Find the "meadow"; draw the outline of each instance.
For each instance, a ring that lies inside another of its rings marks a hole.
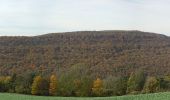
[[[149,94],[133,95],[124,96],[108,97],[53,97],[37,96],[24,95],[18,94],[2,93],[0,93],[0,100],[169,100],[170,96],[170,92],[167,92],[163,93],[159,93]]]

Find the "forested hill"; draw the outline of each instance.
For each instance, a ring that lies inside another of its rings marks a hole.
[[[49,74],[52,72],[56,71],[60,73],[69,71],[72,67],[78,65],[84,67],[83,71],[86,70],[92,75],[100,75],[103,77],[110,75],[127,75],[133,71],[140,69],[145,70],[148,74],[153,75],[161,75],[170,74],[170,37],[163,35],[152,33],[143,32],[137,31],[84,31],[80,32],[55,33],[38,36],[30,37],[0,37],[0,68],[1,74],[24,73],[27,71],[43,72],[44,73]]]

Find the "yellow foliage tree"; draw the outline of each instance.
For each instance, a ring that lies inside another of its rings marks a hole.
[[[34,79],[32,86],[31,94],[36,95],[38,95],[40,92],[40,86],[42,81],[42,77],[40,76],[36,76]]]
[[[56,75],[51,75],[50,80],[49,92],[50,93],[48,94],[53,96],[57,94],[57,79]]]
[[[152,93],[156,92],[160,89],[160,85],[158,79],[157,81],[156,77],[148,77],[145,84],[143,92],[146,93]]]
[[[11,76],[0,76],[0,82],[3,83],[7,84],[8,83],[12,80]]]
[[[92,90],[93,94],[97,96],[101,96],[103,92],[103,81],[99,78],[98,78],[93,82],[93,86]]]

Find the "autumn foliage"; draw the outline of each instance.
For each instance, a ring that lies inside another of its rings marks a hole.
[[[57,79],[56,75],[51,75],[50,80],[49,93],[49,95],[54,96],[57,94]]]
[[[38,95],[40,92],[40,88],[42,80],[42,77],[40,76],[36,76],[34,79],[32,86],[31,94],[32,93],[34,95]]]
[[[97,96],[101,96],[103,92],[103,81],[99,78],[98,78],[93,82],[93,86],[92,90],[93,94]]]

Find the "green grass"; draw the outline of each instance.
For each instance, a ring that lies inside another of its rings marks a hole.
[[[124,96],[112,97],[51,97],[35,96],[24,95],[14,94],[4,93],[0,93],[0,100],[170,100],[170,92],[164,92],[166,93],[161,93],[149,94],[133,95]]]

